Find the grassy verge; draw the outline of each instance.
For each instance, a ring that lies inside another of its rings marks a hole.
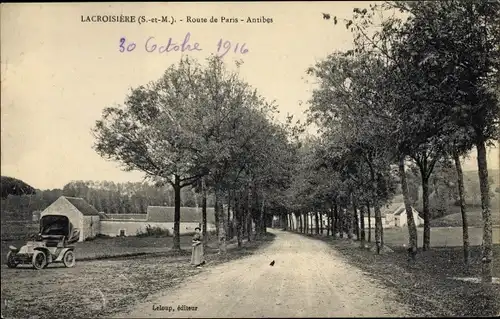
[[[109,317],[116,313],[133,308],[135,304],[139,303],[157,292],[171,289],[176,286],[187,277],[195,275],[213,266],[253,254],[256,250],[271,243],[274,237],[271,233],[260,241],[245,242],[243,247],[238,248],[234,241],[229,243],[227,256],[217,255],[217,249],[210,246],[205,250],[207,265],[201,269],[194,268],[189,264],[191,252],[187,249],[179,252],[169,251],[146,255],[78,263],[74,268],[64,268],[55,265],[41,271],[36,271],[29,269],[9,269],[5,267],[1,268],[2,286],[2,299],[7,301],[7,308],[2,310],[2,315],[7,318],[88,318]]]
[[[419,252],[416,263],[412,265],[408,261],[407,252],[404,248],[393,246],[394,252],[378,255],[366,249],[359,248],[359,242],[350,243],[346,240],[335,240],[324,237],[316,237],[327,242],[344,256],[349,263],[359,268],[371,276],[379,280],[383,285],[396,292],[397,301],[408,305],[414,314],[425,316],[464,316],[477,317],[497,315],[500,311],[500,285],[494,285],[488,287],[478,284],[450,279],[450,277],[478,277],[480,273],[480,246],[471,247],[471,266],[468,273],[464,271],[462,247],[436,247],[426,252]],[[494,277],[500,277],[500,269],[498,261],[494,267]],[[494,244],[494,256],[500,256],[500,244]]]
[[[80,242],[75,244],[76,248],[75,252],[77,260],[81,261],[86,260],[92,260],[137,255],[164,253],[170,250],[173,245],[173,237],[110,237],[108,238],[96,238],[90,241]],[[5,264],[9,244],[19,248],[26,244],[26,240],[17,240],[13,241],[5,240],[1,240],[1,263]],[[191,245],[192,236],[188,236],[182,235],[180,239],[181,248],[185,249],[189,249]],[[216,240],[215,236],[211,236],[208,241],[212,244]]]

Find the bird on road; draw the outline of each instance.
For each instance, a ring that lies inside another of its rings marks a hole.
[[[270,264],[270,266],[274,266],[275,262],[274,259]]]

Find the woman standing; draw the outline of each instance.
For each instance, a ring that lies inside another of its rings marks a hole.
[[[191,264],[198,267],[205,263],[204,258],[204,254],[202,240],[201,230],[200,226],[195,228],[195,233],[192,240],[192,253]]]

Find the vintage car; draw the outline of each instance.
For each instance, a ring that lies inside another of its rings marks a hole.
[[[51,263],[62,263],[67,267],[73,267],[75,264],[75,255],[74,251],[75,247],[71,245],[79,239],[80,230],[73,227],[68,218],[68,217],[60,215],[45,215],[40,220],[40,231],[38,235],[32,236],[32,239],[19,249],[13,246],[9,246],[9,251],[7,255],[7,267],[14,268],[21,264],[31,264],[33,268],[39,270],[45,268]]]

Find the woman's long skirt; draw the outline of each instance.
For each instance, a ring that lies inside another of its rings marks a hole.
[[[197,245],[192,247],[192,251],[191,264],[196,266],[202,263],[203,261],[203,244],[199,244]]]

